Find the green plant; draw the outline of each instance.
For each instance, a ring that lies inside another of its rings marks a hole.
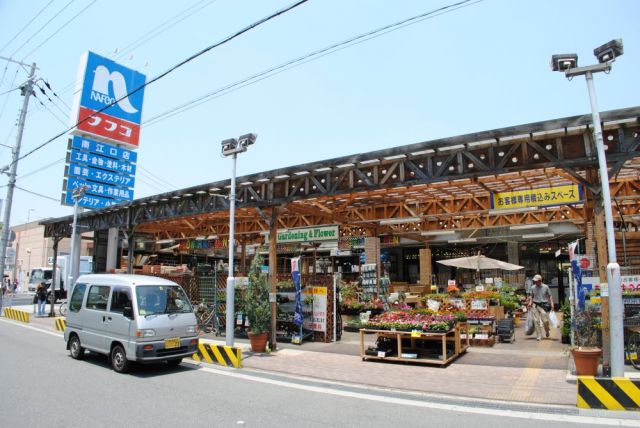
[[[575,334],[575,345],[582,348],[602,347],[601,326],[601,318],[599,312],[592,306],[585,307],[585,309],[574,314],[574,318],[572,322]]]
[[[571,333],[571,308],[570,303],[565,301],[560,308],[560,312],[561,312],[563,317],[563,321],[561,329],[561,336],[569,337]]]
[[[246,315],[250,324],[250,331],[255,334],[263,333],[269,331],[271,314],[270,308],[269,295],[270,288],[269,287],[267,275],[261,272],[261,266],[264,259],[260,256],[256,256],[252,262],[249,275],[249,283],[246,289],[243,305],[244,312]]]

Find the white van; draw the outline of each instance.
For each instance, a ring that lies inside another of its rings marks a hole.
[[[69,299],[64,338],[73,359],[82,359],[86,349],[109,356],[112,367],[117,372],[123,373],[129,371],[133,361],[145,363],[165,361],[171,365],[178,365],[182,359],[195,353],[198,347],[197,322],[191,305],[184,291],[178,284],[165,279],[151,276],[115,274],[94,274],[79,276]]]

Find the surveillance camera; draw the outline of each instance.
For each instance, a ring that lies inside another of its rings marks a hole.
[[[578,58],[577,54],[558,54],[552,56],[551,63],[551,67],[553,71],[565,71],[572,68],[576,68],[578,65]]]
[[[257,138],[257,135],[252,133],[248,133],[250,134],[246,134],[239,137],[238,141],[241,146],[248,146],[254,144]]]
[[[622,39],[615,39],[597,48],[593,51],[599,63],[606,63],[614,61],[616,57],[622,56],[623,52],[623,44]]]

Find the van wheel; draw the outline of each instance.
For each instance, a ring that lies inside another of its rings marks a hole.
[[[125,351],[121,345],[115,345],[111,352],[111,364],[114,370],[119,373],[125,373],[129,372],[131,365],[129,361],[127,360]]]
[[[80,360],[84,358],[85,351],[80,342],[79,337],[74,334],[69,340],[69,346],[70,354],[73,359]]]

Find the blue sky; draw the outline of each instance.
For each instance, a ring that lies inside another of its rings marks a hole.
[[[146,88],[135,195],[143,197],[194,185],[230,178],[231,160],[220,157],[220,141],[249,132],[258,133],[258,142],[238,158],[238,176],[302,163],[531,122],[589,113],[589,99],[583,77],[569,82],[562,74],[551,72],[548,61],[553,53],[577,52],[581,66],[595,63],[592,49],[614,38],[623,38],[626,54],[615,62],[611,74],[595,76],[600,111],[639,105],[640,35],[637,25],[640,2],[631,0],[594,1],[590,0],[485,0],[436,16],[332,53],[218,97],[185,112],[144,125],[149,120],[176,107],[279,64],[386,25],[448,5],[455,1],[311,0],[301,6],[196,59]],[[24,154],[66,128],[80,56],[88,50],[115,60],[153,78],[189,56],[294,1],[241,0],[139,1],[111,0],[0,0],[0,55],[38,65],[38,76],[48,81],[62,100],[52,97],[55,105],[37,93],[45,108],[32,98],[21,150]],[[19,163],[17,186],[60,200],[67,140],[61,137]],[[22,101],[17,90],[8,92],[26,79],[26,70],[0,60],[0,144],[14,145],[16,132],[15,124]],[[10,224],[72,214],[72,209],[57,202],[16,189]],[[10,150],[0,145],[0,167],[10,162]],[[6,187],[0,187],[0,198],[5,199]],[[0,177],[0,186],[7,184],[6,176]],[[39,12],[31,24],[18,33]]]

